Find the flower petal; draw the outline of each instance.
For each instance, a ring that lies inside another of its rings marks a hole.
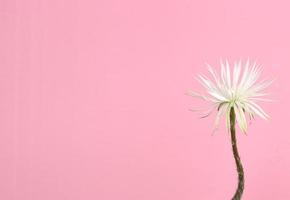
[[[241,67],[241,61],[240,59],[239,63],[234,65],[233,81],[233,87],[235,90],[239,79]]]
[[[238,124],[241,129],[243,133],[246,133],[247,129],[247,124],[245,114],[242,107],[240,107],[235,104],[234,107],[237,120]]]
[[[228,104],[226,112],[226,126],[229,133],[230,131],[230,114],[231,106]]]
[[[252,111],[259,116],[264,119],[267,120],[269,117],[263,110],[261,107],[252,101],[248,101],[247,104]]]
[[[228,88],[231,88],[231,80],[230,69],[228,60],[226,60],[226,76],[227,84]]]
[[[215,92],[207,92],[217,100],[221,102],[223,102],[227,101],[227,98],[226,98],[217,92],[213,91]]]
[[[208,97],[205,96],[198,93],[192,91],[188,91],[186,94],[193,97],[198,98],[199,98],[206,101],[210,101]]]
[[[215,90],[216,88],[214,85],[208,78],[201,75],[199,75],[197,80],[208,90]]]
[[[246,80],[248,76],[249,66],[249,59],[248,59],[246,64],[245,69],[243,73],[243,75],[238,87],[240,89],[241,89]]]
[[[224,104],[220,104],[217,115],[216,116],[214,124],[214,132],[217,128],[218,129],[220,122],[221,117],[223,116],[226,110],[226,105]]]
[[[217,75],[213,68],[207,63],[205,63],[207,66],[208,70],[211,74],[215,81],[218,86],[219,84],[219,80]]]

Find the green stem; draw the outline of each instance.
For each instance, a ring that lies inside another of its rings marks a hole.
[[[233,154],[235,161],[237,169],[238,175],[238,186],[232,200],[240,200],[242,196],[244,188],[244,172],[242,164],[239,156],[236,139],[235,123],[236,119],[236,118],[233,106],[230,111],[230,123],[231,139]]]

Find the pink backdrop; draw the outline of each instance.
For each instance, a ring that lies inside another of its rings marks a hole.
[[[246,184],[244,199],[283,200],[290,199],[290,158],[289,111],[290,93],[289,89],[290,53],[289,2],[280,0],[270,1],[245,0],[241,1],[148,0],[144,1],[126,0],[0,0],[0,95],[0,200],[193,200],[230,199],[236,187],[236,172],[231,150],[230,139],[223,125],[216,135],[211,135],[213,117],[201,120],[187,109],[199,105],[199,101],[183,94],[189,89],[201,90],[194,77],[198,73],[207,73],[203,62],[208,62],[216,67],[220,58],[237,59],[251,57],[264,65],[264,77],[277,77],[271,88],[275,102],[262,105],[272,118],[268,122],[258,119],[250,126],[247,136],[238,133],[239,146],[246,173]]]

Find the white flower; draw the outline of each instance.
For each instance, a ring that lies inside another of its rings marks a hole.
[[[261,68],[254,63],[250,64],[249,58],[245,64],[240,61],[234,64],[232,76],[228,60],[224,64],[221,60],[221,71],[220,76],[215,72],[211,66],[207,64],[208,70],[212,76],[212,80],[202,75],[198,75],[198,80],[205,88],[208,94],[204,95],[190,91],[188,95],[199,98],[210,103],[210,109],[201,117],[206,117],[212,113],[212,111],[217,110],[217,115],[215,121],[214,130],[217,129],[221,118],[225,113],[226,117],[226,124],[229,131],[230,127],[230,111],[233,106],[237,121],[237,122],[242,131],[245,133],[247,129],[247,124],[246,113],[248,113],[250,120],[256,115],[260,116],[261,118],[266,119],[269,117],[257,103],[259,101],[270,101],[267,99],[262,98],[268,94],[263,92],[272,82],[272,80],[266,80],[257,82],[261,72]]]

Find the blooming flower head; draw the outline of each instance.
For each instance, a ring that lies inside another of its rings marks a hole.
[[[221,68],[220,75],[209,65],[207,63],[208,70],[212,77],[212,80],[200,74],[197,79],[207,91],[205,95],[190,91],[188,95],[199,98],[209,103],[211,108],[201,116],[205,117],[209,115],[215,110],[217,111],[215,122],[214,129],[218,128],[219,123],[222,116],[226,114],[226,124],[229,131],[230,127],[230,111],[233,106],[239,128],[245,133],[247,130],[247,121],[246,114],[248,114],[250,120],[256,115],[260,116],[261,118],[266,119],[269,117],[257,103],[260,101],[268,101],[270,100],[263,98],[268,94],[263,91],[272,83],[272,80],[257,81],[261,73],[261,68],[255,63],[250,63],[249,58],[246,63],[239,62],[235,62],[233,68],[233,72],[231,73],[229,61],[221,62]]]

